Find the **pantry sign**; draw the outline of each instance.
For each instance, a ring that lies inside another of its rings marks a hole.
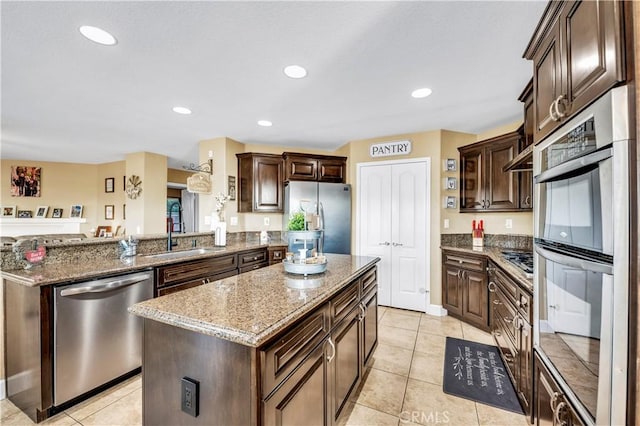
[[[397,141],[374,144],[370,146],[370,156],[374,158],[379,157],[406,155],[411,153],[412,147],[411,141],[406,140],[404,141]]]

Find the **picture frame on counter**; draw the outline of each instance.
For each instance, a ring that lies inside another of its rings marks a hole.
[[[71,218],[82,218],[83,209],[83,205],[71,205],[71,208],[69,216]]]
[[[456,159],[448,158],[450,159],[446,159],[445,166],[446,171],[457,171],[457,161]]]
[[[114,190],[115,179],[112,177],[108,178],[105,178],[105,193],[112,193],[116,190]]]
[[[46,218],[49,208],[49,206],[38,206],[36,210],[36,218]]]
[[[52,211],[52,218],[62,218],[63,209],[61,208],[54,208]]]
[[[445,207],[448,209],[455,209],[457,204],[457,200],[456,197],[452,196],[447,196],[445,199]]]
[[[1,211],[1,217],[6,218],[15,218],[16,216],[16,206],[2,206]]]
[[[18,210],[17,213],[17,217],[20,218],[32,218],[33,216],[33,212],[30,210]]]
[[[113,205],[105,205],[105,220],[113,220],[114,218],[114,210],[115,206]]]
[[[96,229],[94,236],[97,237],[103,238],[106,237],[107,233],[111,233],[112,229],[111,226],[98,226]]]

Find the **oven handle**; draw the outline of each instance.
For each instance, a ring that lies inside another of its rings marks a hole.
[[[558,179],[564,175],[581,169],[591,165],[596,164],[613,156],[613,148],[609,148],[602,150],[571,160],[540,173],[534,179],[534,183],[538,184]]]
[[[568,266],[588,271],[602,273],[609,275],[613,275],[613,266],[606,264],[588,260],[573,257],[543,248],[535,244],[534,248],[537,253],[546,259]]]

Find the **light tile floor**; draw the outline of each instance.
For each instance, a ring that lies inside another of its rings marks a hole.
[[[439,424],[462,426],[494,425],[499,426],[525,426],[529,423],[524,416],[445,394],[442,390],[443,362],[446,335],[493,345],[491,335],[450,317],[435,317],[415,312],[383,307],[379,307],[379,342],[372,365],[356,393],[345,407],[341,425],[366,426],[381,425],[408,426]],[[40,424],[43,425],[82,425],[125,426],[142,424],[141,405],[141,380],[139,376],[127,381],[63,412]],[[1,400],[0,405],[0,425],[33,425],[30,419],[7,400]]]

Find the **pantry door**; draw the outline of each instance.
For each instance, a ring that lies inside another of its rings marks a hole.
[[[358,254],[378,257],[382,258],[378,265],[378,304],[424,312],[429,302],[428,297],[429,283],[428,279],[429,259],[428,253],[429,159],[418,159],[413,161],[393,162],[383,162],[359,164],[357,224],[358,234]]]

